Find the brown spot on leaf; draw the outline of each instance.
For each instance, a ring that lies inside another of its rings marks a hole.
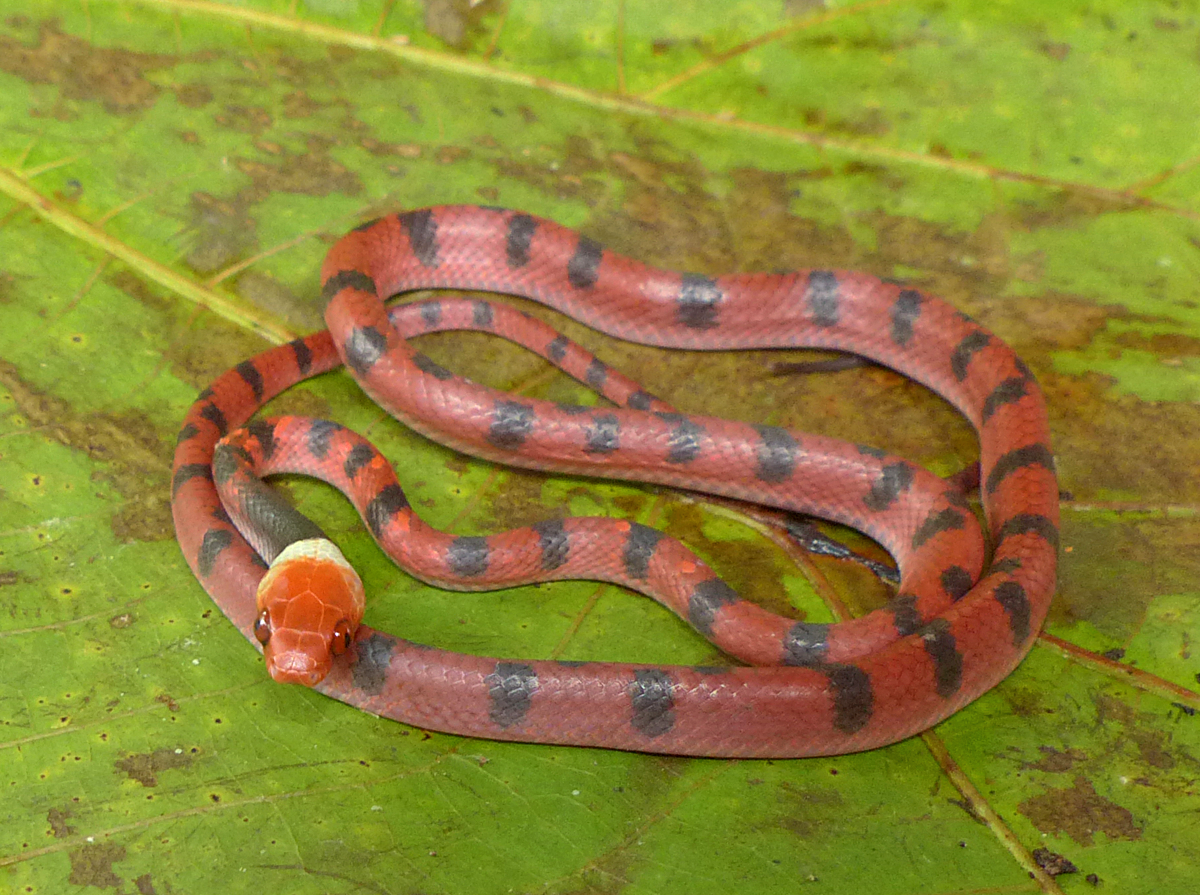
[[[258,307],[287,321],[296,331],[307,331],[323,328],[321,308],[315,301],[303,301],[285,284],[265,273],[252,270],[241,275],[237,281],[237,291],[244,298]]]
[[[1096,833],[1102,833],[1110,839],[1137,840],[1143,835],[1129,810],[1097,794],[1091,782],[1082,776],[1077,776],[1072,787],[1048,789],[1045,793],[1022,802],[1017,809],[1042,832],[1049,835],[1065,834],[1080,845],[1092,845]]]
[[[214,122],[219,126],[242,133],[253,134],[258,134],[270,127],[273,122],[272,116],[265,108],[258,106],[227,106],[224,111],[214,116]]]
[[[50,808],[47,813],[47,819],[50,825],[52,836],[58,839],[65,838],[74,834],[77,831],[75,827],[66,822],[73,814],[70,809],[61,810],[56,808]]]
[[[225,201],[203,192],[196,192],[191,195],[191,247],[187,255],[187,263],[200,274],[211,274],[239,260],[257,245],[257,222],[247,213],[246,203]]]
[[[313,99],[305,91],[299,90],[286,95],[283,101],[283,115],[288,118],[297,119],[307,118],[313,116],[323,108],[319,102]]]
[[[1200,554],[1193,548],[1200,540],[1200,519],[1171,517],[1157,512],[1120,514],[1083,512],[1066,512],[1062,529],[1064,543],[1071,545],[1074,554],[1088,558],[1087,562],[1063,562],[1059,576],[1059,589],[1051,610],[1054,625],[1070,625],[1083,621],[1119,643],[1129,642],[1142,628],[1151,605],[1161,594],[1187,592],[1200,577]],[[1148,452],[1144,458],[1148,476],[1157,463],[1155,452]],[[1125,463],[1124,451],[1110,451],[1112,465]],[[1095,475],[1101,476],[1099,448],[1095,445]],[[1165,443],[1160,450],[1172,450]],[[1125,711],[1114,706],[1111,711]]]
[[[62,99],[101,102],[109,113],[120,114],[151,108],[160,89],[146,77],[147,73],[171,66],[175,60],[172,56],[134,52],[112,47],[98,47],[76,36],[63,33],[57,22],[47,21],[39,24],[36,43],[29,45],[9,36],[0,36],[0,69],[34,84],[52,84],[58,86]],[[59,108],[50,113],[59,118],[73,118],[74,114],[67,109]]]
[[[785,14],[790,17],[796,17],[810,13],[816,10],[823,10],[825,7],[825,0],[785,0],[784,7]]]
[[[1014,216],[1013,224],[1031,229],[1046,228],[1062,228],[1087,220],[1091,220],[1115,213],[1126,212],[1138,205],[1141,197],[1133,192],[1123,194],[1116,192],[1103,193],[1079,189],[1068,189],[1049,192],[1041,196],[1037,203],[1011,205],[1008,212]]]
[[[71,870],[68,881],[73,885],[122,890],[124,879],[113,872],[112,865],[125,859],[127,850],[121,845],[109,843],[89,843],[69,852]]]
[[[440,164],[445,165],[456,164],[470,157],[470,150],[460,146],[446,145],[438,148],[435,154],[436,161]]]
[[[781,827],[800,839],[808,840],[827,835],[831,829],[837,829],[844,821],[846,808],[844,798],[839,791],[831,787],[793,785],[785,782],[779,786],[778,797],[783,811],[779,814],[777,822]]]
[[[115,513],[111,523],[114,535],[121,541],[157,541],[174,537],[169,507],[170,448],[160,436],[153,420],[137,411],[114,414],[96,412],[80,415],[66,400],[40,392],[22,379],[16,366],[0,359],[0,384],[9,390],[19,410],[44,437],[85,453],[101,465],[95,475],[111,484],[125,499],[124,505]]]
[[[208,386],[220,375],[238,363],[264,350],[264,344],[261,338],[210,314],[204,326],[190,327],[168,348],[167,355],[173,373],[182,380],[191,384],[198,390]],[[176,427],[183,417],[180,410],[180,419],[168,421]],[[171,435],[172,441],[176,430],[172,429]]]
[[[451,47],[457,49],[464,49],[468,44],[472,35],[478,28],[481,18],[487,13],[494,10],[498,4],[490,0],[425,0],[425,16],[424,25],[427,32]]]
[[[200,108],[213,100],[213,94],[211,88],[207,85],[200,83],[192,83],[179,86],[175,90],[177,101],[186,108]]]
[[[1021,762],[1022,769],[1035,770],[1050,773],[1064,773],[1073,769],[1077,763],[1086,761],[1088,756],[1082,750],[1072,749],[1061,751],[1049,746],[1043,746],[1038,748],[1043,757],[1037,762]]]
[[[1077,873],[1078,868],[1064,856],[1043,847],[1034,849],[1032,856],[1037,863],[1049,876],[1054,877],[1065,874]]]
[[[1025,687],[1015,684],[1000,691],[1012,713],[1020,717],[1030,717],[1040,715],[1049,711],[1045,694],[1037,688],[1031,687]]]
[[[1200,465],[1194,461],[1200,454],[1200,404],[1185,402],[1151,402],[1129,395],[1113,395],[1110,381],[1101,375],[1091,374],[1072,377],[1049,375],[1042,378],[1053,417],[1052,424],[1056,433],[1056,452],[1068,462],[1063,471],[1071,472],[1071,487],[1077,499],[1086,501],[1100,496],[1136,492],[1150,507],[1162,503],[1193,504],[1200,502]]]
[[[164,771],[189,766],[194,758],[188,750],[165,748],[150,753],[135,753],[129,754],[114,763],[117,770],[129,778],[135,780],[146,787],[158,786],[158,774]]]
[[[0,305],[12,304],[17,299],[17,290],[15,289],[16,277],[12,273],[5,271],[0,271]]]
[[[172,303],[146,281],[130,269],[122,268],[114,271],[105,277],[107,283],[123,292],[149,308],[161,311],[169,310],[173,307]]]
[[[1098,723],[1104,723],[1115,722],[1124,726],[1130,725],[1136,722],[1137,716],[1135,709],[1119,699],[1101,694],[1094,697],[1094,703],[1096,707]]]
[[[1200,338],[1179,333],[1165,333],[1145,334],[1133,331],[1128,331],[1113,334],[1110,338],[1111,343],[1117,346],[1154,354],[1165,363],[1176,362],[1183,358],[1200,356]]]
[[[365,150],[373,155],[384,157],[389,156],[396,156],[401,158],[412,159],[419,158],[422,154],[422,149],[419,144],[409,143],[400,143],[384,142],[368,136],[360,137],[359,145]]]
[[[572,136],[567,138],[565,149],[550,160],[546,158],[544,149],[540,148],[528,156],[499,153],[492,161],[502,179],[513,179],[530,184],[550,195],[568,199],[578,199],[592,206],[599,204],[605,194],[605,184],[595,176],[608,168],[597,155],[597,149],[581,137]],[[568,181],[563,179],[570,174],[575,179]]]
[[[285,152],[268,163],[253,159],[238,157],[233,161],[239,170],[251,179],[251,185],[240,192],[238,199],[239,205],[247,207],[265,199],[272,193],[281,192],[320,197],[336,193],[353,196],[362,193],[362,184],[357,174],[326,154],[323,147],[315,145],[311,152],[301,153]]]
[[[1172,753],[1167,747],[1168,737],[1163,731],[1130,730],[1130,737],[1137,746],[1140,759],[1150,766],[1160,770],[1169,770],[1175,767],[1177,761]]]
[[[786,575],[794,574],[794,567],[785,554],[759,539],[710,539],[705,532],[711,516],[697,503],[672,501],[668,504],[663,529],[710,559],[716,571],[740,596],[784,617],[798,617],[797,610],[790,604],[783,580]]]
[[[1043,41],[1038,47],[1044,54],[1057,61],[1064,61],[1070,54],[1072,49],[1071,45],[1063,42]]]

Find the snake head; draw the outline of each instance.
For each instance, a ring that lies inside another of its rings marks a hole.
[[[333,658],[349,648],[364,611],[364,592],[360,578],[335,545],[322,537],[294,542],[279,553],[260,582],[256,597],[258,611],[253,634],[262,645],[268,672],[275,681],[313,686],[321,682],[331,669]]]

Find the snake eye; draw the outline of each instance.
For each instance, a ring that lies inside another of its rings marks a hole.
[[[350,625],[348,619],[342,619],[335,626],[331,646],[331,652],[335,655],[341,655],[349,649],[352,637]]]
[[[253,627],[253,634],[260,644],[266,645],[271,637],[271,628],[268,611],[264,609],[255,620]]]

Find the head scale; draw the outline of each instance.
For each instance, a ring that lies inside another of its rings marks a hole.
[[[295,542],[280,552],[259,584],[256,601],[259,612],[254,628],[255,637],[262,643],[268,671],[275,681],[313,686],[323,680],[332,667],[333,657],[346,651],[351,644],[364,610],[364,593],[361,580],[335,545],[323,537]]]

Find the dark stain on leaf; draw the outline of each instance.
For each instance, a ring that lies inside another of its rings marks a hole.
[[[546,478],[543,473],[515,468],[504,468],[499,486],[491,489],[487,496],[488,507],[486,529],[490,532],[526,526],[547,518],[547,510],[542,497]],[[454,473],[457,457],[452,455],[448,470]]]
[[[1040,771],[1050,773],[1063,773],[1071,771],[1076,765],[1087,760],[1088,756],[1082,750],[1072,749],[1061,751],[1049,746],[1040,746],[1039,750],[1043,757],[1035,762],[1022,762],[1019,766],[1023,769]]]
[[[1038,865],[1051,877],[1078,872],[1078,868],[1064,856],[1043,847],[1034,849],[1032,856]]]
[[[164,352],[174,374],[181,380],[194,386],[197,391],[210,385],[220,375],[239,363],[261,352],[267,347],[261,338],[212,315],[206,315],[204,326],[190,327],[180,334]],[[173,428],[166,436],[173,443],[176,434]],[[178,419],[163,421],[177,427]],[[306,391],[292,389],[284,395],[297,391],[304,395]]]
[[[166,771],[190,766],[195,758],[191,750],[163,748],[150,753],[133,753],[125,756],[114,763],[117,770],[130,779],[135,780],[145,787],[154,787],[158,785],[158,774]]]
[[[57,839],[65,838],[75,834],[77,828],[67,822],[74,814],[70,809],[50,808],[47,813],[47,820],[50,825],[52,836]]]
[[[784,11],[786,15],[793,18],[821,10],[825,9],[825,0],[785,0],[784,5]]]
[[[1096,373],[1073,377],[1042,375],[1042,383],[1048,394],[1056,433],[1056,453],[1070,464],[1061,470],[1070,476],[1072,491],[1080,501],[1103,499],[1103,495],[1137,492],[1146,503],[1195,504],[1200,501],[1200,465],[1194,461],[1200,454],[1200,403],[1145,401],[1130,395],[1112,395],[1111,380]]]
[[[600,793],[599,797],[621,805],[637,815],[656,810],[650,806],[661,806],[687,772],[688,760],[666,756],[648,756],[647,760],[630,763],[620,786],[614,788],[612,794]],[[592,858],[555,886],[555,891],[564,895],[617,895],[628,890],[627,881],[635,876],[644,859],[637,848],[619,846],[601,850]]]
[[[158,311],[168,311],[173,307],[170,301],[152,286],[131,270],[122,268],[114,271],[106,277],[106,282],[110,285],[132,297],[145,306]]]
[[[352,196],[362,193],[362,183],[357,174],[326,154],[324,145],[315,140],[307,153],[283,153],[273,164],[241,157],[235,158],[234,163],[241,172],[251,179],[250,194],[242,197],[249,205],[264,199],[273,193],[280,192],[320,197],[337,193]]]
[[[384,142],[369,136],[364,136],[359,139],[359,145],[365,150],[373,155],[382,157],[393,156],[406,159],[413,159],[420,158],[423,152],[422,146],[415,143],[402,143]]]
[[[1072,48],[1070,44],[1062,42],[1044,41],[1039,44],[1039,49],[1047,56],[1057,61],[1064,61],[1070,55]]]
[[[1155,354],[1165,365],[1178,364],[1183,358],[1200,356],[1200,338],[1180,333],[1160,333],[1146,334],[1129,331],[1114,334],[1111,338],[1112,343],[1120,347]]]
[[[1129,810],[1098,794],[1089,780],[1082,776],[1076,776],[1073,786],[1049,789],[1043,794],[1026,800],[1018,806],[1019,812],[1030,820],[1040,832],[1051,835],[1065,834],[1080,845],[1093,845],[1095,834],[1102,833],[1110,839],[1137,840],[1143,835]]]
[[[795,785],[785,782],[778,787],[778,798],[781,810],[776,822],[784,829],[803,840],[808,840],[830,835],[831,831],[842,827],[845,822],[845,800],[841,792],[831,786]]]
[[[112,843],[89,843],[69,852],[71,870],[68,880],[72,885],[122,890],[124,880],[113,871],[112,865],[125,859],[126,851],[123,846]]]
[[[1167,745],[1169,741],[1167,735],[1162,731],[1143,729],[1130,732],[1130,737],[1137,746],[1140,759],[1146,764],[1159,770],[1172,770],[1176,765],[1176,760],[1172,752],[1168,750]]]
[[[466,43],[468,21],[467,16],[470,6],[468,0],[426,0],[424,25],[427,32],[452,47],[462,49]]]
[[[1047,706],[1047,700],[1045,694],[1033,687],[1025,687],[1014,684],[1003,689],[1000,694],[1006,701],[1012,713],[1019,717],[1028,717],[1040,715],[1052,711]]]
[[[169,506],[170,447],[159,435],[154,421],[144,414],[132,410],[120,415],[103,413],[77,414],[66,400],[40,393],[21,379],[15,366],[0,359],[0,384],[10,391],[19,410],[46,437],[86,454],[89,458],[104,465],[95,475],[107,481],[126,498],[124,504],[111,520],[113,534],[121,541],[158,541],[174,537]]]
[[[0,271],[0,305],[8,305],[14,303],[17,299],[17,290],[15,289],[16,277],[12,273],[5,271]]]
[[[797,610],[790,604],[783,577],[796,571],[777,550],[772,550],[759,538],[748,539],[712,540],[704,532],[705,523],[711,518],[699,504],[673,502],[669,505],[664,528],[673,536],[684,542],[688,546],[712,557],[713,564],[720,575],[742,598],[748,599],[769,610],[786,617],[798,617]]]
[[[436,161],[440,164],[445,165],[449,165],[459,163],[471,157],[471,151],[464,147],[450,145],[446,145],[438,148],[435,154]]]
[[[1152,602],[1162,594],[1188,592],[1200,578],[1200,556],[1194,548],[1200,541],[1200,520],[1192,518],[1171,518],[1150,507],[1154,501],[1148,497],[1145,512],[1133,507],[1102,512],[1103,507],[1074,513],[1068,503],[1062,525],[1063,541],[1077,555],[1089,557],[1089,562],[1063,563],[1059,578],[1059,589],[1051,609],[1051,623],[1068,627],[1083,621],[1117,643],[1127,643],[1141,630]],[[1099,443],[1089,449],[1096,463],[1089,475],[1105,478]],[[1156,454],[1146,453],[1144,479],[1151,479],[1157,472]],[[1128,462],[1123,451],[1111,451],[1110,462],[1116,466]],[[1087,466],[1088,460],[1060,451],[1060,457],[1070,457],[1073,465]],[[1196,476],[1192,470],[1178,470],[1181,479]],[[1163,443],[1158,452],[1171,452],[1171,444]],[[1180,491],[1186,493],[1189,486],[1181,482]],[[1081,452],[1086,441],[1079,441]]]
[[[254,305],[284,320],[297,331],[310,331],[324,328],[321,306],[315,301],[303,301],[285,284],[266,273],[250,270],[239,277],[236,284],[239,295]]]
[[[214,123],[219,127],[238,132],[258,135],[273,125],[272,115],[264,108],[260,106],[249,106],[231,105],[225,107],[224,111],[217,114],[213,117]]]
[[[244,203],[225,201],[203,192],[194,192],[191,197],[191,246],[187,255],[187,263],[200,274],[211,274],[241,259],[257,245],[257,222],[248,214]]]
[[[1101,694],[1094,698],[1098,722],[1105,723],[1110,721],[1127,726],[1133,724],[1137,721],[1137,712],[1128,704],[1118,699]]]
[[[548,150],[542,148],[529,156],[500,152],[491,161],[497,170],[499,180],[513,180],[533,185],[549,195],[564,199],[577,199],[588,205],[597,205],[606,193],[605,181],[597,175],[605,174],[605,168],[588,140],[577,136],[566,137],[564,149],[550,158],[545,157]]]
[[[1053,192],[1041,197],[1036,204],[1015,203],[1010,210],[1015,217],[1011,222],[1013,226],[1032,230],[1046,228],[1055,229],[1086,221],[1091,221],[1109,214],[1127,212],[1137,209],[1142,203],[1141,197],[1133,192],[1122,193],[1114,191],[1104,193],[1083,189],[1067,189]]]
[[[290,93],[282,99],[283,116],[292,119],[303,119],[312,117],[323,108],[322,104],[315,100],[306,92],[301,89]]]
[[[56,22],[46,21],[39,24],[35,43],[31,45],[11,36],[0,36],[0,69],[34,84],[52,84],[58,87],[62,99],[101,102],[109,113],[123,114],[145,110],[154,105],[161,89],[145,76],[150,72],[173,66],[175,58],[167,55],[134,52],[113,47],[97,47],[76,36],[64,34]],[[60,103],[55,109],[42,112],[57,118],[72,119],[76,114]]]
[[[183,107],[194,109],[203,107],[213,100],[213,93],[210,87],[202,83],[196,82],[178,86],[175,90],[176,99]]]
[[[492,0],[431,0],[425,0],[425,11],[424,26],[427,32],[447,45],[457,50],[466,49],[475,35],[484,33],[480,23],[483,16],[497,8],[500,5]]]

